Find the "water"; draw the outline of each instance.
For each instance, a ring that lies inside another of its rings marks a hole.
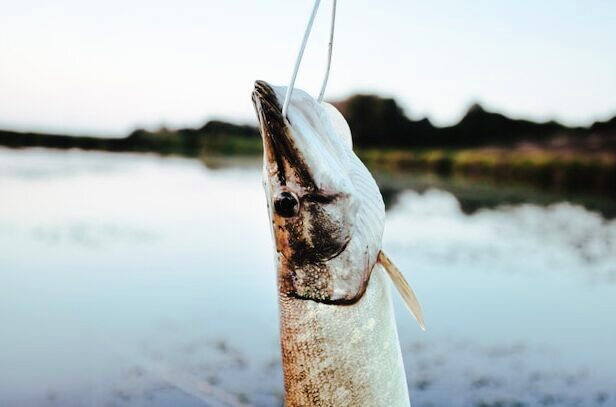
[[[282,389],[281,367],[278,353],[277,310],[273,257],[258,160],[201,161],[144,155],[0,149],[0,405],[222,406],[227,405],[280,406]],[[396,297],[395,304],[413,406],[616,406],[616,221],[576,203],[576,198],[517,199],[508,187],[428,179],[407,174],[377,173],[389,205],[384,246],[407,276],[424,306],[428,331],[422,334]],[[468,196],[489,196],[502,196],[488,204],[468,204]]]

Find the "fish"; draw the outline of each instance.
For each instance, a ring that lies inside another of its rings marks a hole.
[[[263,144],[263,181],[274,246],[277,279],[285,406],[375,406],[408,407],[410,401],[388,282],[388,278],[394,283],[410,312],[424,329],[423,313],[417,298],[400,271],[381,249],[385,220],[385,206],[377,184],[369,171],[353,151],[351,130],[341,113],[331,104],[319,101],[300,89],[293,89],[285,116],[281,112],[288,88],[256,80],[252,96]]]

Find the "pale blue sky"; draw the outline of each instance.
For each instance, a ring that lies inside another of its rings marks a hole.
[[[95,2],[80,0],[22,0],[2,3],[0,18],[0,127],[27,130],[64,131],[74,133],[123,134],[137,126],[196,126],[213,117],[243,122],[254,121],[250,95],[255,78],[278,84],[287,84],[313,0],[207,1],[112,0]],[[520,117],[561,120],[570,124],[582,124],[616,115],[616,1],[454,1],[397,1],[339,0],[339,11],[331,77],[326,98],[335,100],[357,92],[373,92],[397,98],[411,117],[427,116],[436,124],[451,124],[458,120],[472,102],[478,101],[491,109]],[[323,0],[298,79],[298,86],[317,94],[324,70],[331,0]]]

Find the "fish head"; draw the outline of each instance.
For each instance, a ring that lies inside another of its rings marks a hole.
[[[252,97],[258,119],[264,147],[263,178],[277,256],[280,290],[289,296],[329,303],[352,303],[362,296],[381,247],[384,218],[384,205],[378,188],[370,173],[353,152],[349,127],[337,109],[330,104],[319,102],[303,91],[295,88],[285,118],[281,113],[287,87],[276,87],[257,80]]]

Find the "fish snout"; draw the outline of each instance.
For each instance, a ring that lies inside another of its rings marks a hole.
[[[256,80],[254,86],[252,94],[252,99],[256,107],[258,103],[259,105],[268,104],[272,109],[277,107],[281,114],[282,110],[276,94],[271,85],[266,82],[261,80]]]

